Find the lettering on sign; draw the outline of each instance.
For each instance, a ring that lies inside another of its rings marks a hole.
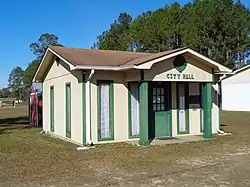
[[[170,74],[172,73],[166,75],[167,79],[179,79],[177,80],[182,79],[186,79],[193,80],[194,79],[194,75],[192,74]]]

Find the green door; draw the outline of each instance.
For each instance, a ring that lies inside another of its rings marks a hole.
[[[152,115],[153,121],[152,119],[153,131],[154,131],[153,136],[156,137],[171,137],[172,135],[171,111],[171,84],[168,82],[153,82],[152,85],[152,111]]]

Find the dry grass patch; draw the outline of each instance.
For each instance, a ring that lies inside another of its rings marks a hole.
[[[138,181],[138,184],[142,181],[146,179],[163,177],[192,169],[213,165],[215,163],[229,162],[226,155],[238,153],[240,148],[246,152],[250,143],[249,133],[250,129],[249,123],[250,119],[249,113],[223,113],[222,118],[223,128],[227,131],[232,132],[233,136],[218,137],[217,135],[212,141],[207,141],[159,146],[139,147],[124,143],[114,144],[99,145],[94,148],[87,151],[79,152],[75,150],[77,146],[40,133],[40,129],[34,128],[30,128],[27,123],[27,108],[22,107],[10,109],[0,109],[0,178],[3,185],[9,184],[28,185],[32,186],[41,184],[63,186],[63,185],[74,186],[81,186],[82,183],[94,186],[103,185],[115,186]]]

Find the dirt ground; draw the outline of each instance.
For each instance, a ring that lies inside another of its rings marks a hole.
[[[222,127],[227,132],[231,132],[232,136],[215,136],[211,141],[207,141],[159,146],[138,147],[126,143],[101,145],[89,150],[80,152],[76,151],[76,146],[40,133],[40,129],[27,127],[27,107],[18,107],[9,109],[0,109],[0,186],[49,186],[58,187],[69,186],[75,187],[82,186],[145,186],[208,186],[250,186],[250,113],[244,112],[224,112],[222,115]]]

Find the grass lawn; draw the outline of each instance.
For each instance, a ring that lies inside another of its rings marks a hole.
[[[222,121],[224,130],[232,133],[232,136],[214,136],[213,140],[190,143],[165,145],[161,146],[138,147],[125,143],[101,145],[87,151],[76,151],[77,146],[48,136],[40,133],[40,129],[27,127],[27,108],[23,106],[21,107],[0,109],[0,186],[139,186],[145,185],[152,186],[182,186],[186,185],[195,186],[203,186],[211,183],[212,187],[222,185],[225,181],[229,181],[229,186],[234,184],[238,179],[243,186],[248,179],[244,180],[244,176],[250,172],[247,168],[250,157],[250,113],[244,112],[227,112],[222,114]],[[222,173],[220,168],[225,168],[226,174]],[[214,180],[205,176],[212,176],[219,180]],[[231,170],[227,168],[231,167],[235,164]]]

